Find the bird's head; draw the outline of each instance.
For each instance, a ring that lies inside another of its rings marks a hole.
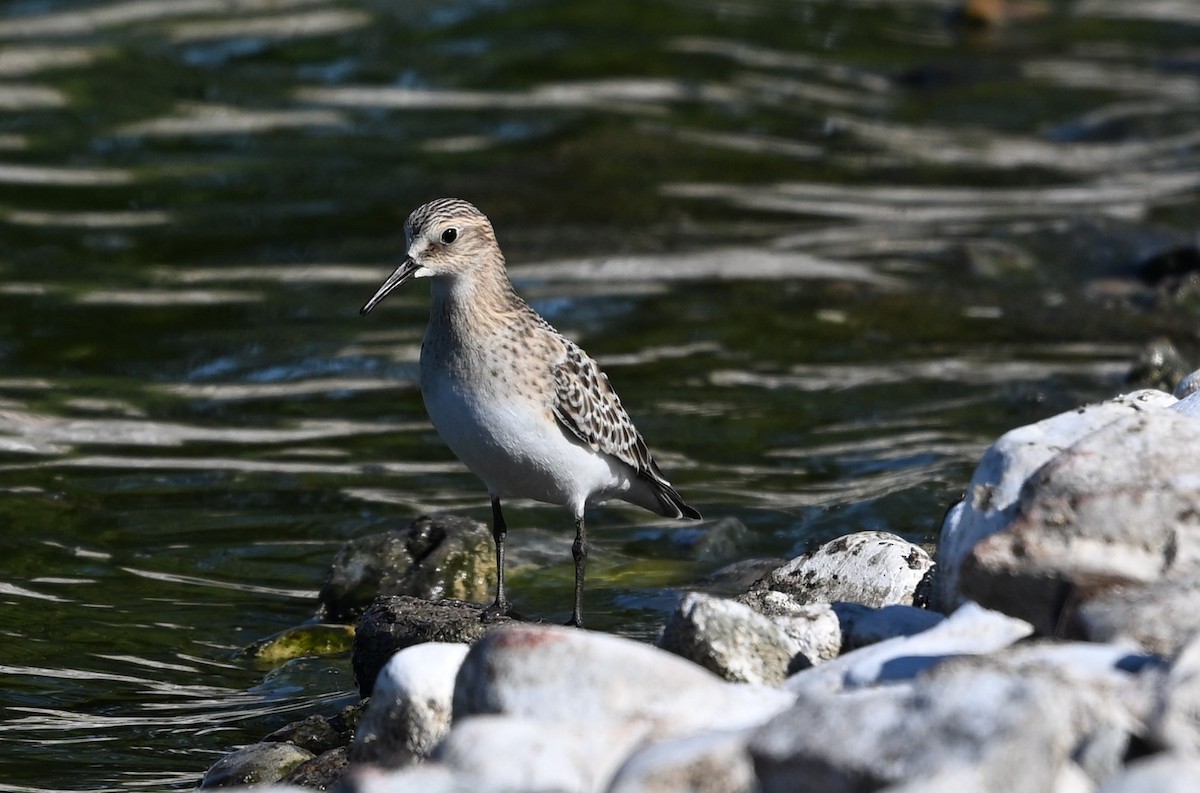
[[[460,199],[446,198],[428,202],[412,212],[405,223],[406,257],[359,312],[365,315],[394,290],[411,279],[426,277],[458,279],[485,267],[504,266],[489,219],[473,205]]]

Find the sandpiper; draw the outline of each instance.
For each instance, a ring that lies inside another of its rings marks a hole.
[[[365,315],[394,290],[412,278],[431,278],[431,311],[420,354],[420,377],[423,400],[434,427],[456,456],[486,485],[491,500],[497,569],[496,600],[484,613],[485,620],[509,613],[504,574],[504,544],[507,531],[500,498],[521,497],[569,507],[575,519],[575,599],[570,625],[582,625],[582,595],[588,546],[584,517],[585,507],[617,498],[668,517],[700,519],[700,513],[685,502],[663,475],[608,380],[592,358],[556,330],[516,293],[506,272],[505,261],[489,219],[473,205],[460,199],[437,199],[417,208],[405,221],[406,257],[359,312]]]

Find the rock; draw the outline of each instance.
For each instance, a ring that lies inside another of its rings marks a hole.
[[[786,592],[799,603],[822,603],[847,602],[873,606],[895,604],[920,605],[927,599],[932,560],[923,549],[896,536],[883,532],[868,531],[848,535],[829,542],[812,552],[796,558],[764,577],[754,588]]]
[[[1082,603],[1074,615],[1071,632],[1091,641],[1126,643],[1135,645],[1163,657],[1172,657],[1200,628],[1200,570],[1194,570],[1141,586],[1118,586]]]
[[[933,606],[947,614],[966,600],[960,589],[961,566],[978,543],[1007,527],[1017,511],[1017,501],[1022,487],[1030,476],[1066,448],[1111,422],[1157,407],[1164,407],[1175,402],[1173,397],[1158,391],[1140,391],[1099,404],[1061,413],[1048,419],[1010,431],[997,440],[983,455],[968,487],[964,500],[949,511],[943,523],[937,553],[937,569]]]
[[[342,746],[327,751],[299,765],[284,777],[282,781],[286,784],[296,785],[309,790],[327,790],[340,780],[349,767],[348,747]]]
[[[459,722],[433,752],[433,760],[461,774],[487,780],[489,784],[509,791],[555,791],[559,793],[588,793],[605,789],[616,768],[637,743],[647,737],[647,725],[630,722],[547,721],[541,718],[506,716],[476,716]]]
[[[834,658],[840,653],[842,646],[842,627],[835,607],[826,603],[801,603],[787,593],[766,589],[756,589],[739,596],[736,600],[770,619],[798,645],[799,649],[790,666],[793,671]]]
[[[472,643],[495,627],[513,621],[508,618],[486,623],[481,621],[483,607],[475,604],[447,600],[432,602],[405,596],[387,596],[377,599],[363,615],[358,624],[352,654],[352,668],[362,696],[369,696],[380,671],[396,652],[407,647],[425,642]]]
[[[1042,634],[1054,634],[1069,624],[1078,606],[1118,585],[1143,584],[1196,567],[1200,560],[1200,478],[1195,476],[1194,451],[1200,443],[1200,422],[1176,411],[1148,409],[1119,419],[1084,437],[1040,468],[1022,488],[1011,522],[979,543],[965,557],[960,573],[961,592],[988,607],[1028,620]]]
[[[1172,391],[1192,369],[1168,338],[1158,338],[1146,345],[1139,353],[1126,377],[1126,383],[1132,386]]]
[[[320,755],[333,749],[346,746],[352,739],[362,714],[363,703],[359,702],[344,708],[337,714],[329,717],[317,715],[312,715],[274,731],[264,738],[264,742],[287,742],[305,749],[315,755]]]
[[[419,516],[406,530],[396,530],[352,540],[344,544],[335,557],[328,578],[319,595],[320,611],[325,619],[336,622],[353,622],[375,598],[381,595],[409,595],[428,600],[454,599],[489,603],[495,588],[495,571],[490,530],[481,523],[456,515]]]
[[[1063,735],[1069,732],[1069,714],[1057,708],[1053,690],[1042,682],[989,671],[955,670],[906,685],[864,689],[838,694],[811,690],[802,693],[794,706],[759,729],[748,746],[763,793],[803,790],[807,793],[839,793],[876,790],[900,783],[911,782],[959,768],[970,768],[984,784],[966,789],[985,791],[1050,791],[1060,768],[1070,762]]]
[[[339,782],[337,789],[338,793],[502,793],[502,789],[486,780],[464,774],[441,765],[427,763],[395,771],[369,765],[352,767]],[[512,793],[505,789],[503,793]]]
[[[1183,380],[1176,391],[1176,395],[1183,393],[1178,402],[1171,404],[1169,408],[1194,418],[1200,418],[1200,394],[1195,389],[1200,386],[1200,372],[1196,372]]]
[[[773,684],[781,682],[787,675],[794,659],[802,650],[801,645],[773,620],[758,613],[745,604],[698,593],[688,593],[682,600],[668,620],[658,644],[661,648],[692,661],[729,681]],[[803,666],[807,667],[812,663],[804,658]]]
[[[246,649],[245,653],[260,663],[277,666],[295,658],[328,655],[337,655],[347,652],[351,647],[355,631],[351,626],[336,624],[312,624],[298,626],[284,630],[258,642]]]
[[[1200,369],[1192,372],[1183,378],[1176,387],[1173,392],[1173,396],[1181,401],[1185,401],[1185,399],[1195,393],[1200,392]]]
[[[790,704],[793,696],[779,690],[725,682],[705,669],[659,649],[616,636],[554,626],[513,624],[495,629],[472,647],[460,670],[454,694],[454,721],[480,714],[500,714],[553,722],[575,721],[590,724],[612,721],[643,723],[660,738],[718,727],[731,729],[760,723]]]
[[[911,606],[895,605],[873,608],[856,604],[835,604],[832,608],[838,618],[842,633],[842,653],[895,638],[914,635],[929,630],[945,620],[945,616],[939,613]]]
[[[313,753],[289,743],[259,742],[242,748],[224,756],[206,771],[200,784],[201,788],[246,786],[279,781],[300,765],[314,757]]]
[[[1148,739],[1153,745],[1175,751],[1200,756],[1200,633],[1191,639],[1173,658],[1155,693],[1155,705],[1147,721]]]
[[[379,674],[349,755],[355,763],[368,762],[385,767],[398,768],[427,757],[431,749],[449,730],[454,684],[458,670],[469,648],[465,644],[423,643],[397,652]]]
[[[785,682],[785,688],[792,691],[832,691],[911,679],[919,673],[957,656],[988,653],[1006,647],[1032,633],[1032,628],[1026,623],[968,602],[946,619],[928,630],[914,635],[894,638],[856,650],[824,664],[794,674]]]
[[[1200,757],[1179,753],[1166,753],[1143,759],[1129,765],[1123,773],[1105,783],[1096,793],[1194,793],[1200,774]]]
[[[633,753],[620,767],[608,788],[609,793],[757,793],[758,787],[747,746],[753,729],[737,730],[716,730],[653,743]]]

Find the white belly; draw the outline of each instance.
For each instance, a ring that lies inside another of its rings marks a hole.
[[[632,471],[622,463],[595,452],[564,432],[547,408],[534,403],[520,393],[470,392],[441,373],[429,371],[422,374],[422,395],[433,425],[456,456],[485,483],[491,495],[498,497],[521,497],[568,506],[579,516],[585,505],[625,494],[631,486]]]

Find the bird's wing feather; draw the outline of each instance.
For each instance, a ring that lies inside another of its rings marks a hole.
[[[577,438],[594,450],[614,457],[629,465],[640,475],[665,484],[666,481],[607,378],[596,363],[574,343],[565,340],[565,358],[553,368],[555,388],[552,410],[558,421]]]

